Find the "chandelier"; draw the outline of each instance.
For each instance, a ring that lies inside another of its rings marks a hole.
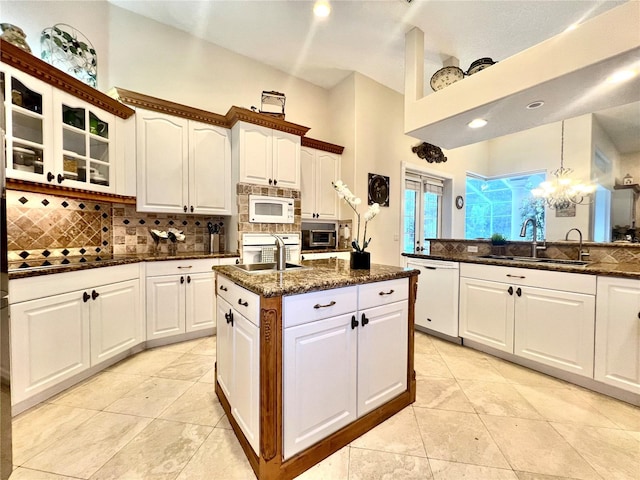
[[[552,172],[554,178],[550,181],[544,181],[536,188],[530,191],[534,196],[544,199],[547,206],[552,209],[564,209],[576,204],[591,203],[592,199],[591,195],[595,190],[594,185],[585,184],[575,179],[571,178],[572,169],[564,167],[563,162],[564,140],[564,121],[562,121],[561,146],[561,157],[560,168]]]

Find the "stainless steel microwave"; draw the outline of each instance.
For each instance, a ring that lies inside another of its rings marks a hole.
[[[312,229],[310,230],[303,230],[303,248],[336,248],[336,230],[324,230]]]
[[[249,222],[254,223],[294,223],[294,199],[290,198],[264,196],[256,195],[249,195]]]

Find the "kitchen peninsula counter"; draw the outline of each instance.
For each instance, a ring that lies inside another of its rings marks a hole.
[[[247,273],[234,266],[215,266],[217,302],[217,335],[215,391],[249,462],[259,480],[286,480],[294,478],[414,402],[416,397],[416,383],[414,367],[414,309],[419,271],[397,267],[372,264],[370,270],[351,270],[348,261],[336,259],[303,260],[303,269],[274,273]]]

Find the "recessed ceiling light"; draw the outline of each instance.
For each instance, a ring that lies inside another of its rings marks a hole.
[[[331,11],[331,7],[328,0],[316,0],[313,9],[315,16],[320,17],[328,17]]]
[[[525,107],[528,109],[535,109],[539,108],[544,105],[544,101],[536,101],[532,102]]]
[[[468,126],[473,129],[480,128],[484,127],[488,122],[486,120],[479,118],[477,118],[468,123]]]
[[[629,69],[624,70],[620,70],[614,73],[606,79],[608,83],[620,83],[630,79],[637,75],[636,71]]]

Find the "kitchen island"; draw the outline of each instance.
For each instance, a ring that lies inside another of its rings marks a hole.
[[[216,392],[258,480],[292,479],[415,401],[416,389],[413,359],[414,307],[418,271],[389,266],[372,265],[370,270],[350,270],[348,261],[332,259],[303,262],[303,268],[279,273],[247,273],[234,266],[216,266],[217,320]]]

